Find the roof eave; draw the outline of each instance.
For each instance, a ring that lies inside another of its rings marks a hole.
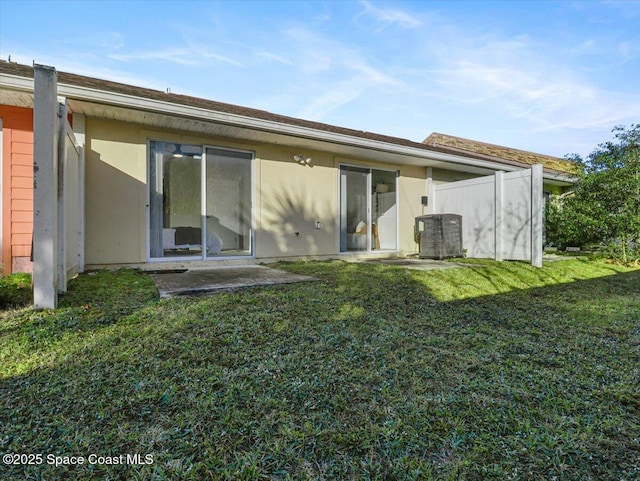
[[[385,152],[398,155],[404,155],[425,160],[425,167],[429,161],[445,162],[459,165],[492,170],[514,171],[523,169],[523,167],[431,150],[428,146],[420,148],[369,139],[263,119],[260,119],[169,102],[102,90],[88,87],[58,83],[58,96],[72,99],[183,117],[262,131],[288,135],[296,137]],[[33,92],[34,79],[7,74],[0,74],[0,87]],[[543,175],[545,179],[571,183],[571,177],[564,175],[545,171]]]

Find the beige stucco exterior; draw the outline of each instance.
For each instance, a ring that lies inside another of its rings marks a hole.
[[[254,250],[256,259],[336,256],[340,254],[339,219],[340,194],[339,189],[339,165],[350,165],[389,170],[398,172],[398,253],[418,252],[413,236],[413,218],[424,213],[420,197],[426,194],[426,168],[385,164],[347,157],[339,157],[327,152],[300,149],[272,144],[240,142],[162,130],[151,130],[144,126],[116,121],[88,118],[86,124],[86,265],[139,264],[148,262],[148,141],[153,140],[238,149],[253,152],[253,204]],[[292,160],[299,152],[313,159],[309,166]]]

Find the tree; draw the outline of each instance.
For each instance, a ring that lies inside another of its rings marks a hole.
[[[583,245],[592,243],[605,244],[618,247],[623,261],[627,263],[629,248],[637,251],[640,240],[640,124],[634,124],[628,129],[616,126],[613,130],[615,140],[601,144],[587,157],[586,161],[574,157],[579,163],[581,167],[577,182],[571,191],[552,201],[548,212],[547,235],[550,240],[565,245]]]

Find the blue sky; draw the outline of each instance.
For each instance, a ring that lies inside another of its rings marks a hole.
[[[281,114],[420,141],[434,131],[559,156],[569,153],[589,154],[597,144],[611,139],[611,128],[640,121],[640,1],[445,1],[313,1],[194,1],[72,1],[68,2],[0,0],[0,58],[25,63],[50,64],[61,70],[262,109]]]

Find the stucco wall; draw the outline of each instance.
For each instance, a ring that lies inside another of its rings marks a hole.
[[[265,145],[256,147],[256,162],[259,166],[256,176],[256,188],[254,193],[256,220],[256,257],[302,256],[307,255],[317,256],[335,254],[339,251],[338,234],[338,176],[335,159],[332,155],[321,152]],[[311,157],[313,161],[308,165],[302,165],[292,160],[293,156],[299,153]],[[315,227],[316,221],[320,221],[320,230]]]
[[[131,124],[88,118],[86,122],[85,158],[86,186],[86,218],[85,222],[86,264],[132,263],[143,262],[146,258],[146,232],[146,143],[139,127]]]
[[[399,214],[399,251],[409,254],[418,252],[418,246],[414,240],[414,229],[415,217],[426,214],[426,207],[421,206],[421,197],[427,195],[426,186],[426,168],[406,166],[400,168],[399,187],[400,210]]]
[[[407,253],[416,252],[417,247],[413,239],[413,218],[423,213],[420,198],[426,194],[425,167],[403,167],[360,160],[355,158],[342,158],[326,152],[298,149],[267,144],[243,143],[145,128],[139,125],[89,118],[86,123],[86,261],[88,265],[122,263],[142,263],[147,261],[147,164],[147,140],[156,140],[241,149],[255,152],[253,175],[253,207],[255,231],[255,253],[257,258],[338,255],[339,248],[339,165],[346,164],[401,171],[398,181],[399,197],[399,250]],[[301,165],[293,160],[294,154],[303,154],[312,158],[310,165]],[[316,228],[316,221],[320,221],[320,229]]]

